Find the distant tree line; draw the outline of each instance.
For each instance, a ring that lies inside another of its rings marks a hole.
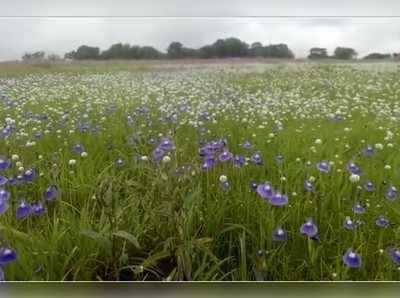
[[[197,49],[186,47],[180,42],[177,41],[171,42],[165,53],[151,46],[147,46],[131,45],[127,43],[117,43],[112,45],[107,49],[101,51],[99,47],[84,45],[79,46],[76,50],[69,52],[64,55],[64,59],[85,60],[133,59],[173,59],[196,58],[221,58],[244,57],[278,58],[293,59],[294,54],[285,43],[277,44],[264,45],[260,42],[255,42],[250,45],[238,38],[230,37],[231,38],[219,39],[211,44],[203,46]],[[329,56],[326,48],[314,47],[309,50],[308,59],[327,59],[331,58],[336,59],[347,60],[356,59],[358,54],[353,48],[347,47],[338,47],[334,50],[333,55]],[[29,61],[48,60],[53,61],[61,59],[56,55],[48,55],[47,57],[43,51],[32,53],[27,53],[21,58],[25,61]],[[400,53],[395,53],[391,54],[385,53],[371,53],[361,59],[389,59],[400,60]]]
[[[119,43],[111,45],[108,49],[101,51],[99,47],[95,47],[83,45],[72,51],[65,54],[66,59],[86,60],[87,59],[99,60],[116,59],[172,59],[195,58],[220,58],[243,57],[289,58],[290,59],[294,58],[294,54],[286,44],[277,44],[264,46],[259,42],[254,42],[251,46],[237,38],[233,38],[219,39],[212,44],[201,47],[197,49],[185,47],[181,42],[174,41],[167,48],[166,53],[160,51],[151,46],[142,46]]]
[[[329,58],[345,60],[349,60],[357,58],[358,54],[353,48],[345,47],[337,47],[334,51],[333,55],[329,56],[326,48],[313,47],[310,50],[308,57],[308,59],[327,59]],[[370,53],[361,59],[367,60],[380,59],[392,59],[390,58],[398,59],[400,53],[393,53],[393,55],[389,53]]]
[[[26,53],[22,56],[22,60],[26,62],[35,62],[52,61],[56,61],[61,60],[61,57],[55,54],[47,54],[43,51],[39,51],[31,53]]]

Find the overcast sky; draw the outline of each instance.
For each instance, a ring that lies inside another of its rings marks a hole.
[[[333,1],[301,0],[260,1],[212,0],[193,1],[173,0],[142,1],[128,0],[79,0],[43,0],[39,1],[17,0],[0,0],[0,60],[19,59],[25,51],[43,50],[49,53],[63,54],[83,44],[99,46],[103,49],[117,42],[154,46],[163,51],[171,41],[180,41],[186,46],[197,47],[214,42],[218,38],[235,36],[249,43],[259,41],[265,44],[276,43],[287,43],[299,58],[306,56],[309,49],[314,46],[326,47],[331,53],[336,46],[346,46],[353,47],[362,55],[372,52],[400,52],[400,1],[395,0],[375,1],[366,0],[362,1],[338,0]]]

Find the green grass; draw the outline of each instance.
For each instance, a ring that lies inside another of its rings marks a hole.
[[[399,280],[400,272],[386,252],[387,247],[400,247],[400,206],[398,200],[391,202],[384,197],[388,185],[399,186],[399,166],[400,74],[398,68],[371,66],[301,64],[294,65],[206,68],[162,71],[156,67],[128,68],[120,65],[104,66],[68,66],[51,69],[21,69],[0,79],[0,122],[3,127],[6,116],[15,120],[16,128],[11,136],[0,140],[0,155],[9,157],[16,153],[23,169],[34,168],[41,174],[31,183],[5,187],[11,194],[10,207],[0,218],[0,244],[17,250],[18,259],[4,267],[6,280],[374,280]],[[265,161],[261,167],[250,163],[238,169],[230,163],[219,163],[208,171],[201,171],[202,160],[198,153],[201,141],[217,140],[226,137],[231,152],[249,157],[258,150]],[[43,191],[53,183],[61,191],[55,202],[46,202],[47,214],[16,219],[15,210],[22,196],[32,203],[41,200]],[[262,183],[266,180],[289,197],[289,204],[282,207],[272,206],[249,188],[251,182]],[[156,164],[150,160],[155,146],[148,143],[149,138],[159,140],[161,136],[169,136],[177,147],[170,152],[171,162]],[[299,227],[311,216],[319,228],[319,242],[299,234]],[[348,248],[353,248],[362,258],[362,268],[348,270],[341,257]],[[359,183],[351,183],[345,166],[350,160],[358,164],[363,172]],[[272,232],[279,224],[288,232],[288,240],[283,242],[272,241]],[[346,216],[364,222],[354,231],[344,230],[343,223]],[[319,173],[314,164],[323,160],[334,161],[330,173]],[[371,158],[359,153],[366,145],[384,144]],[[385,215],[393,223],[385,229],[379,229],[374,222],[379,215]],[[356,201],[368,206],[365,215],[353,214],[352,207]],[[315,177],[315,193],[305,192],[303,184],[311,176]],[[227,175],[231,190],[224,192],[219,187],[220,175]],[[22,173],[13,160],[13,167],[0,174],[9,177]],[[85,159],[70,149],[79,142],[88,154]],[[368,180],[374,181],[375,191],[367,194],[361,187]],[[44,135],[34,146],[27,146],[37,131]],[[46,120],[33,119],[27,112],[47,114]],[[344,120],[335,122],[327,118],[332,113],[339,113]],[[82,133],[76,125],[88,122],[91,130]],[[211,121],[199,120],[199,113],[210,112]],[[182,175],[175,175],[177,169],[191,165]],[[143,106],[150,108],[147,116],[136,109]],[[249,150],[240,147],[247,140],[254,146]],[[118,168],[115,163],[120,157],[125,164]],[[280,154],[285,159],[277,164],[275,157]],[[177,114],[176,122],[164,119]],[[149,161],[141,161],[140,156],[149,156]],[[75,165],[68,165],[71,159],[78,161]],[[182,113],[182,105],[189,109]],[[275,129],[280,122],[283,129]],[[128,115],[134,120],[129,124]],[[61,117],[68,112],[68,118]]]

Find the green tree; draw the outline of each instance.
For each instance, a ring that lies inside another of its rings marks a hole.
[[[101,55],[103,59],[127,59],[131,58],[130,55],[130,45],[128,44],[117,43],[112,45],[111,45],[109,49],[103,51]]]
[[[73,58],[78,60],[91,59],[99,59],[100,55],[100,51],[99,47],[93,47],[85,45],[83,45],[79,47],[78,48],[74,54],[73,52],[74,56]]]
[[[182,43],[178,42],[172,42],[169,46],[167,50],[167,52],[168,58],[177,59],[182,58],[184,57],[184,53],[183,48],[184,50]]]
[[[308,59],[321,59],[328,58],[327,49],[325,48],[314,47],[310,49],[310,52],[308,56]]]
[[[143,46],[145,47],[141,47],[139,56],[141,57],[138,59],[158,59],[163,57],[163,54],[152,46]]]
[[[274,44],[276,45],[271,45],[263,47],[263,57],[276,58],[290,58],[288,59],[294,58],[294,54],[293,53],[288,47],[286,44]]]
[[[367,55],[362,59],[370,60],[368,59],[389,59],[391,58],[391,54],[389,53],[381,54],[383,53],[371,53]]]
[[[353,59],[357,57],[357,53],[353,48],[343,47],[337,47],[334,52],[334,58],[339,59],[348,60]]]
[[[24,61],[35,60],[43,60],[45,57],[45,52],[43,51],[38,51],[36,52],[30,53],[26,53],[22,56],[22,60]]]
[[[258,42],[253,42],[255,43],[252,43],[250,48],[249,51],[249,55],[253,57],[262,57],[263,55],[263,47],[262,43]]]

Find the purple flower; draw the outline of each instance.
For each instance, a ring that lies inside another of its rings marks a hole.
[[[206,146],[200,148],[199,151],[199,155],[202,157],[213,157],[215,152],[215,151],[210,145],[206,145]]]
[[[21,200],[20,204],[17,206],[16,211],[16,215],[17,219],[21,219],[27,217],[31,212],[31,205],[27,202],[25,200]]]
[[[16,260],[17,256],[16,251],[10,248],[6,247],[0,247],[0,267],[12,262]]]
[[[211,149],[215,151],[222,149],[227,143],[225,140],[216,140],[218,141],[213,141],[209,143]]]
[[[41,202],[36,203],[32,204],[32,214],[36,216],[40,216],[44,214],[45,212],[46,214],[46,209]]]
[[[11,160],[3,156],[0,156],[0,171],[4,171],[8,169],[9,167],[10,169],[11,164]]]
[[[252,147],[251,143],[248,141],[246,141],[246,142],[242,144],[242,148],[247,149],[251,149]]]
[[[231,160],[233,158],[233,154],[230,152],[226,150],[222,152],[218,157],[218,158],[221,162],[225,162]]]
[[[76,144],[72,147],[72,151],[76,153],[80,154],[85,151],[83,146],[80,144]]]
[[[362,151],[364,155],[369,157],[373,155],[374,155],[375,151],[374,147],[370,145],[367,145]]]
[[[17,175],[16,180],[17,181],[16,184],[20,184],[24,182],[24,176],[22,175]]]
[[[389,256],[396,265],[399,266],[400,264],[400,250],[397,248],[389,248],[388,250],[388,254]]]
[[[385,195],[386,198],[390,201],[394,201],[396,199],[397,195],[397,188],[394,186],[389,186],[389,187],[386,192]]]
[[[251,182],[250,185],[250,190],[253,192],[257,192],[257,190],[258,184],[254,182]]]
[[[318,227],[316,226],[311,218],[308,218],[305,223],[301,225],[300,229],[300,233],[307,236],[311,238],[315,237],[318,233]]]
[[[173,149],[174,149],[174,143],[168,138],[162,138],[160,141],[160,143],[158,147],[163,150],[168,152],[169,151]]]
[[[1,189],[0,190],[0,215],[6,212],[9,207],[9,203],[8,202],[11,195],[10,194],[10,193],[5,190]]]
[[[0,187],[6,185],[8,182],[8,178],[4,176],[0,175]]]
[[[389,226],[390,222],[388,219],[381,215],[381,216],[378,217],[375,222],[378,227],[383,228],[387,228],[385,227]]]
[[[211,158],[206,159],[203,163],[201,167],[202,169],[202,170],[206,171],[213,167],[214,166],[216,162],[215,163],[215,159]]]
[[[278,226],[273,232],[272,237],[273,241],[286,241],[287,239],[287,233],[282,227]]]
[[[356,223],[354,223],[353,219],[352,221],[350,217],[346,217],[346,219],[344,221],[343,225],[345,229],[350,230],[355,230],[357,227]]]
[[[313,192],[314,190],[314,186],[311,181],[306,180],[304,183],[304,187],[306,191]]]
[[[37,140],[39,140],[43,138],[43,134],[40,132],[38,132],[34,134],[34,138]]]
[[[223,181],[225,182],[220,182],[220,187],[222,191],[227,192],[230,190],[230,185],[228,181]]]
[[[18,180],[14,177],[9,177],[8,180],[8,184],[11,185],[16,185],[18,184]]]
[[[317,169],[321,172],[327,173],[329,172],[331,168],[329,163],[325,161],[321,161],[316,164]]]
[[[347,165],[347,169],[350,174],[355,174],[360,175],[361,171],[361,169],[353,162],[349,162]]]
[[[0,200],[8,200],[10,197],[11,196],[9,192],[3,189],[0,189]]]
[[[148,144],[151,145],[157,144],[155,143],[157,142],[156,139],[152,138],[151,138],[148,140]]]
[[[235,155],[233,160],[234,164],[234,166],[239,167],[243,166],[245,163],[245,157],[240,155]]]
[[[53,201],[58,195],[58,189],[56,185],[51,185],[44,191],[43,195],[43,199],[47,201]]]
[[[360,203],[356,203],[353,207],[353,209],[352,209],[354,213],[358,214],[362,214],[365,213],[366,209],[366,208],[361,205]]]
[[[256,190],[259,195],[264,199],[270,200],[274,194],[275,192],[273,188],[272,187],[268,181],[267,183],[258,185]]]
[[[364,186],[363,185],[365,191],[369,192],[373,192],[374,190],[374,186],[372,182],[370,181],[369,181],[365,183]]]
[[[34,169],[29,169],[25,171],[23,175],[23,180],[26,182],[31,182],[36,178],[37,174],[36,170]]]
[[[165,153],[166,152],[162,149],[158,147],[157,148],[153,150],[152,156],[154,161],[157,162],[159,162],[163,157]]]
[[[257,165],[261,165],[263,164],[263,160],[259,152],[257,152],[253,154],[250,159],[253,163]]]
[[[350,268],[357,268],[361,267],[361,257],[351,249],[348,249],[344,255],[343,255],[342,259],[345,265]]]
[[[276,194],[271,195],[273,196],[269,199],[270,204],[274,206],[283,206],[287,204],[288,204],[288,196],[286,195],[281,194],[278,192],[274,193]]]

